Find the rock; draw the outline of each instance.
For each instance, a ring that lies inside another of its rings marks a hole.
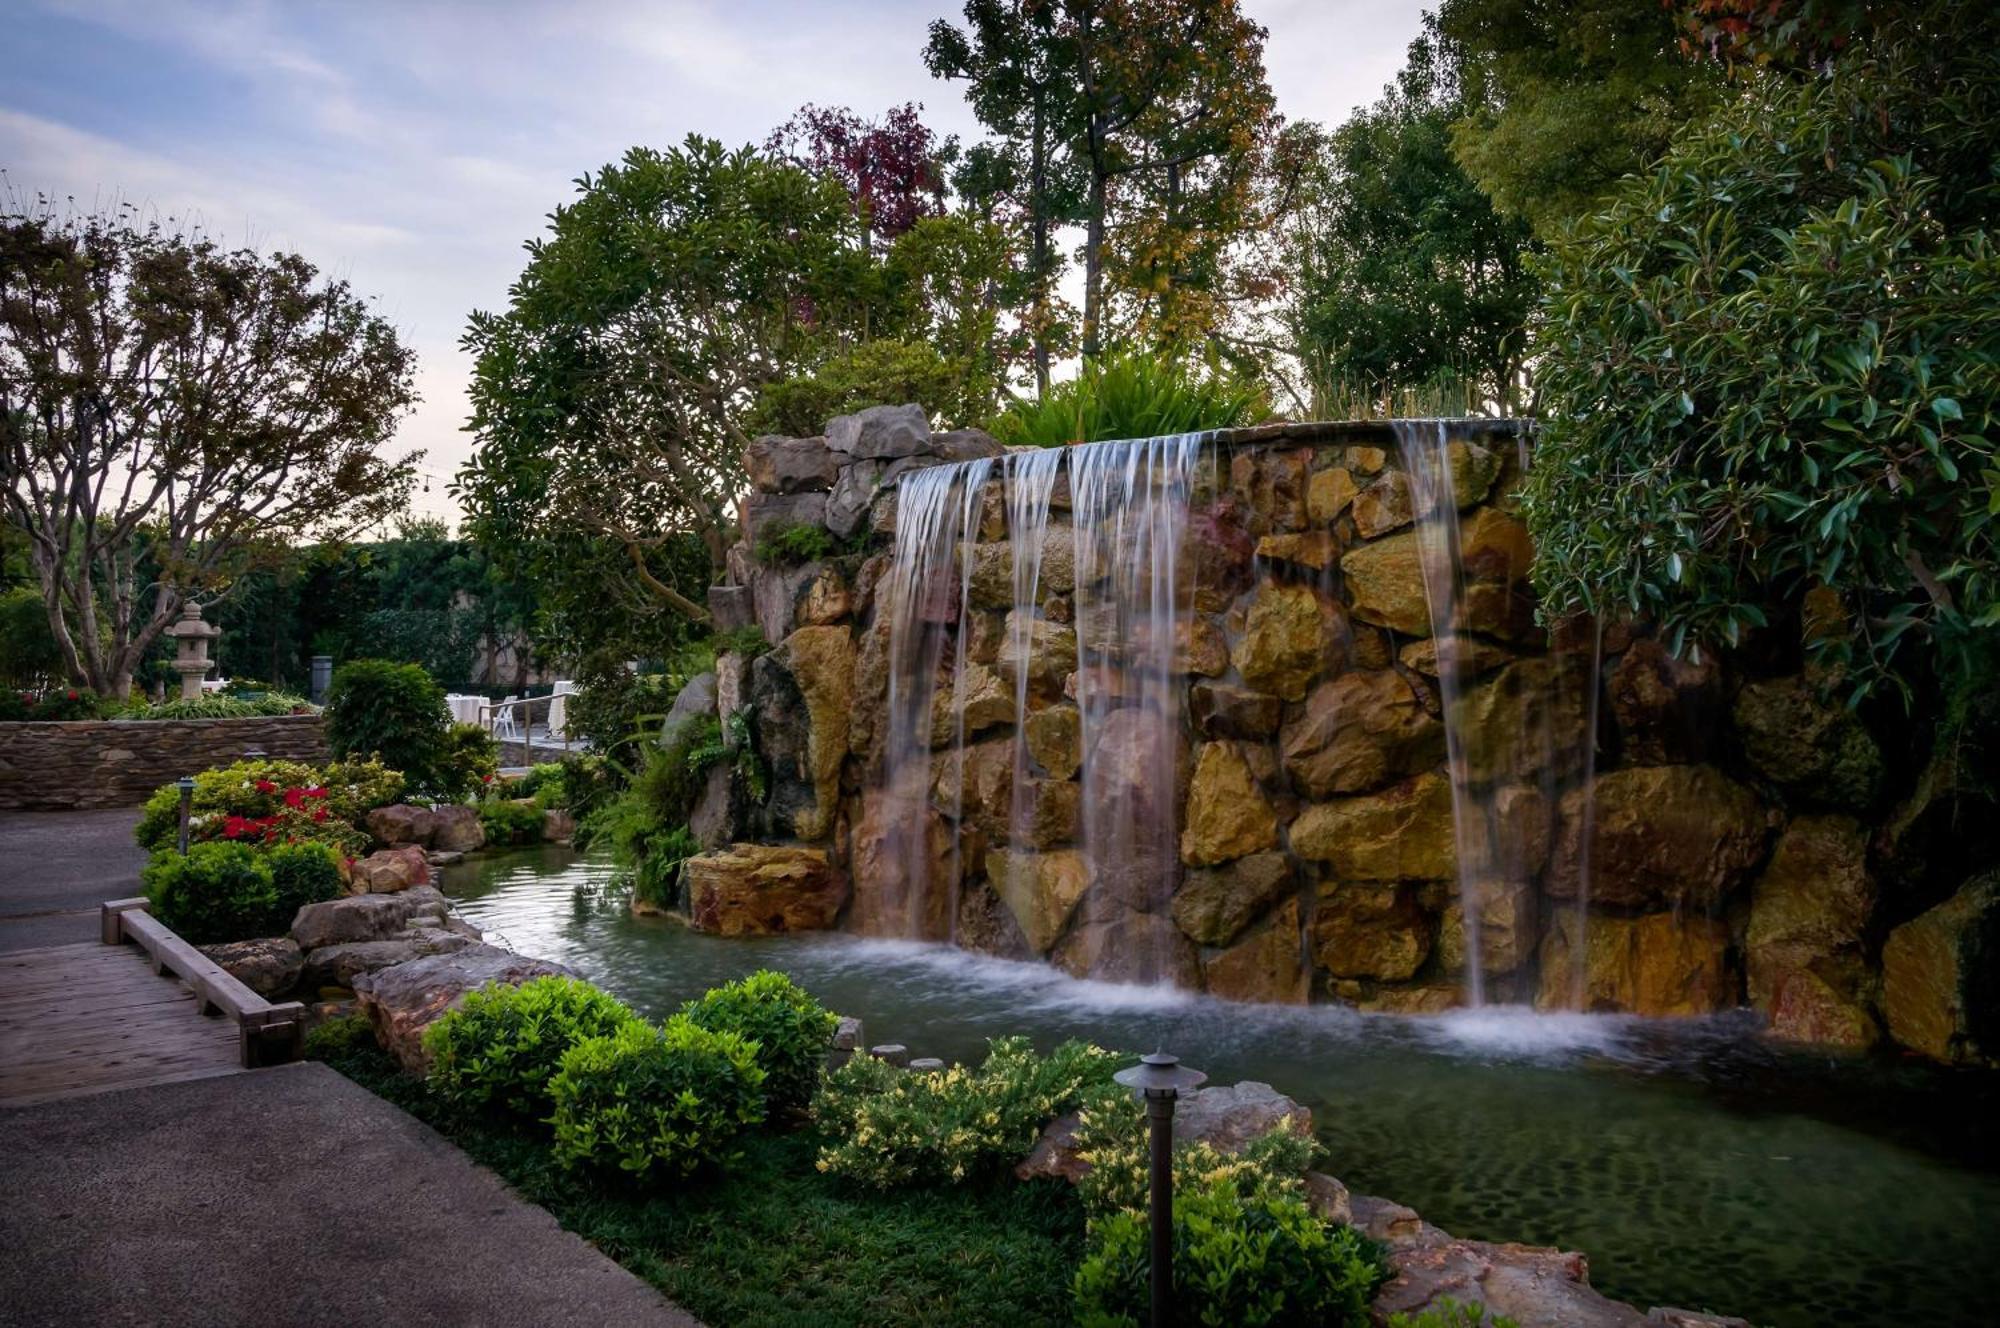
[[[1344,793],[1366,792],[1436,766],[1445,756],[1445,727],[1426,711],[1409,683],[1393,670],[1347,672],[1316,687],[1306,701],[1304,711],[1283,727],[1281,749],[1286,769],[1305,796],[1321,799]]]
[[[1484,879],[1461,888],[1477,890],[1479,949],[1482,970],[1490,976],[1517,971],[1534,952],[1538,939],[1534,893],[1525,876],[1513,879]],[[1469,954],[1466,938],[1464,899],[1458,897],[1441,914],[1437,951],[1445,972],[1457,974],[1466,970]]]
[[[1027,939],[1011,911],[991,886],[981,882],[970,882],[960,892],[954,943],[964,949],[1001,958],[1023,960],[1036,957],[1036,952]]]
[[[953,463],[971,460],[1000,457],[1006,453],[1006,447],[980,428],[957,428],[931,437],[931,451],[944,462]]]
[[[466,993],[492,983],[515,985],[544,975],[576,976],[565,967],[482,943],[396,965],[357,978],[355,989],[362,1012],[367,1015],[379,1044],[393,1055],[408,1072],[422,1073],[429,1063],[421,1038],[430,1023],[461,1001]]]
[[[1605,678],[1606,695],[1619,732],[1623,761],[1628,764],[1694,764],[1708,759],[1712,735],[1721,729],[1718,668],[1712,655],[1699,664],[1672,656],[1658,640],[1646,638],[1634,641]]]
[[[1072,779],[1081,764],[1081,716],[1073,706],[1052,706],[1030,714],[1024,724],[1025,740],[1030,759],[1050,778],[1060,780]]]
[[[748,819],[747,796],[740,790],[731,762],[718,762],[707,770],[688,818],[688,829],[702,850],[711,851],[734,842],[746,832]]]
[[[907,1067],[912,1073],[927,1074],[941,1073],[946,1067],[945,1063],[941,1058],[929,1057],[911,1058]]]
[[[1502,454],[1482,445],[1461,440],[1453,440],[1447,444],[1447,464],[1451,478],[1453,500],[1460,509],[1470,508],[1486,498],[1503,468],[1504,459]]]
[[[542,812],[541,837],[544,842],[568,844],[573,838],[576,828],[576,819],[567,809],[549,808]]]
[[[1737,981],[1728,964],[1729,932],[1723,921],[1693,913],[1662,913],[1633,917],[1594,914],[1589,918],[1581,962],[1582,994],[1580,1009],[1591,1012],[1627,1012],[1652,1017],[1707,1015],[1737,1004]],[[1540,952],[1540,990],[1536,1005],[1542,1009],[1580,1008],[1576,997],[1578,972],[1577,919],[1574,909],[1557,910]]]
[[[664,746],[674,741],[688,725],[700,719],[719,716],[719,681],[717,672],[710,670],[693,676],[684,683],[661,723],[659,743]]]
[[[1313,525],[1324,526],[1334,522],[1354,499],[1358,489],[1351,472],[1343,467],[1336,467],[1311,475],[1307,492],[1308,519]]]
[[[299,946],[289,936],[247,940],[199,947],[202,953],[260,996],[271,998],[290,991],[297,984],[304,963]]]
[[[1597,777],[1593,788],[1573,789],[1561,799],[1555,851],[1543,887],[1552,897],[1575,898],[1583,888],[1586,866],[1591,904],[1636,909],[1664,906],[1709,911],[1744,884],[1764,856],[1768,818],[1752,792],[1709,766],[1629,767]]]
[[[1225,498],[1209,504],[1196,506],[1189,514],[1187,528],[1180,547],[1183,570],[1181,585],[1191,585],[1195,610],[1206,613],[1224,613],[1251,582],[1256,542],[1248,528],[1249,515],[1238,500]]]
[[[837,417],[827,423],[826,442],[834,451],[858,458],[895,458],[923,453],[931,449],[932,437],[927,418],[921,406],[910,403],[870,407],[854,414]]]
[[[707,587],[707,603],[712,627],[719,632],[733,632],[752,625],[755,620],[755,608],[750,586],[746,585],[717,584]]]
[[[832,928],[849,894],[848,876],[830,862],[825,851],[806,847],[739,843],[725,851],[701,854],[687,860],[684,868],[689,895],[690,925],[696,930],[728,936],[767,935]]]
[[[413,925],[442,926],[450,911],[443,895],[432,886],[416,886],[399,893],[359,895],[307,905],[300,909],[293,922],[290,935],[303,952],[334,944],[386,939]]]
[[[1996,987],[1995,973],[2000,971],[2000,872],[1989,872],[1966,883],[1951,898],[1892,930],[1882,950],[1883,1006],[1890,1033],[1899,1044],[1942,1062],[1990,1066],[2000,1060],[2000,987]]]
[[[1191,945],[1167,917],[1148,913],[1127,913],[1102,921],[1082,922],[1072,927],[1051,956],[1054,963],[1073,976],[1120,983],[1161,984],[1198,989],[1200,982],[1199,960]]]
[[[364,827],[373,840],[387,847],[406,845],[429,846],[436,830],[436,818],[430,809],[404,804],[396,804],[370,810],[364,819]]]
[[[1018,1180],[1057,1179],[1074,1184],[1090,1171],[1090,1165],[1080,1157],[1075,1141],[1081,1125],[1079,1113],[1071,1112],[1055,1118],[1046,1124],[1028,1154],[1016,1167],[1014,1173]]]
[[[1588,670],[1567,668],[1555,657],[1518,659],[1482,684],[1466,691],[1453,704],[1448,722],[1458,736],[1467,779],[1477,785],[1503,780],[1566,779],[1582,772],[1588,760],[1592,738],[1588,728],[1591,678]]]
[[[1371,1196],[1350,1195],[1351,1223],[1373,1240],[1393,1249],[1443,1237],[1443,1233],[1425,1223],[1416,1211],[1392,1201]]]
[[[995,848],[986,856],[989,881],[1016,921],[1031,952],[1045,955],[1062,935],[1091,881],[1089,866],[1081,851],[1071,850],[1034,853]]]
[[[841,539],[851,539],[868,524],[883,469],[881,461],[858,460],[840,468],[825,504],[822,520],[831,533]]]
[[[1340,543],[1330,531],[1316,530],[1302,533],[1266,535],[1259,540],[1256,549],[1257,556],[1268,561],[1283,562],[1321,572],[1337,563],[1340,556]]]
[[[962,673],[941,683],[933,692],[931,739],[933,748],[952,747],[961,737],[968,739],[1000,725],[1011,723],[1015,717],[1015,698],[1013,688],[995,671],[968,658]]]
[[[1407,1017],[1431,1016],[1444,1013],[1461,1005],[1464,997],[1463,985],[1455,980],[1410,984],[1385,984],[1348,979],[1335,979],[1328,984],[1336,998],[1360,1010]]]
[[[1433,632],[1416,532],[1408,532],[1346,550],[1340,565],[1354,618],[1409,636],[1427,637]]]
[[[1414,511],[1407,477],[1401,470],[1385,473],[1358,493],[1351,503],[1356,532],[1364,539],[1374,539],[1408,525],[1413,521]]]
[[[1203,744],[1190,783],[1181,842],[1181,860],[1193,866],[1214,865],[1274,846],[1277,836],[1277,817],[1238,745],[1225,741]]]
[[[1398,657],[1404,668],[1432,677],[1447,676],[1469,680],[1491,672],[1512,662],[1515,656],[1507,649],[1476,637],[1452,635],[1438,640],[1427,639],[1411,642],[1400,650]]]
[[[1302,858],[1330,863],[1333,875],[1344,881],[1447,881],[1455,879],[1457,867],[1451,786],[1443,776],[1430,772],[1372,794],[1307,806],[1290,826],[1290,848]]]
[[[1325,1223],[1342,1226],[1351,1224],[1353,1220],[1350,1192],[1342,1182],[1322,1173],[1308,1171],[1302,1178],[1305,1202],[1314,1215]]]
[[[1341,614],[1338,605],[1305,586],[1266,582],[1260,585],[1247,613],[1244,633],[1235,649],[1233,661],[1246,686],[1293,701],[1303,698],[1315,677],[1341,666]]]
[[[1309,1109],[1263,1082],[1245,1081],[1233,1085],[1202,1087],[1178,1098],[1173,1133],[1177,1147],[1202,1141],[1223,1154],[1238,1154],[1255,1141],[1282,1127],[1308,1139],[1312,1133],[1312,1115]]]
[[[1532,546],[1524,525],[1494,508],[1480,508],[1461,521],[1459,536],[1460,561],[1466,584],[1456,606],[1454,630],[1479,632],[1514,641],[1534,636],[1533,603],[1524,583],[1532,558]],[[1355,618],[1410,636],[1432,636],[1432,617],[1425,590],[1420,533],[1411,529],[1346,551],[1340,563]]]
[[[871,789],[863,795],[861,816],[854,833],[851,863],[856,895],[847,928],[862,935],[943,941],[951,938],[950,882],[959,865],[955,850],[973,837],[954,834],[944,815],[917,800],[921,792],[898,793],[888,789]]]
[[[847,619],[853,603],[844,577],[831,564],[816,561],[790,567],[758,565],[752,572],[750,583],[756,623],[766,641],[781,642],[798,626],[827,626]]]
[[[1790,1041],[1864,1048],[1874,1042],[1877,1032],[1861,987],[1865,971],[1862,948],[1876,893],[1867,869],[1867,835],[1859,823],[1845,816],[1802,816],[1786,828],[1756,885],[1744,941],[1750,1001],[1768,1019],[1772,1035]]]
[[[1017,610],[1008,613],[998,641],[993,663],[1010,688],[1018,687],[1024,674],[1030,691],[1043,696],[1053,696],[1061,693],[1064,677],[1077,668],[1077,640],[1074,628],[1039,618],[1022,621]]]
[[[1200,945],[1228,946],[1259,916],[1295,886],[1290,858],[1280,852],[1254,853],[1221,866],[1188,871],[1173,898],[1171,913],[1181,930]]]
[[[1178,821],[1188,782],[1187,745],[1178,723],[1144,706],[1130,706],[1112,711],[1093,726],[1086,795],[1102,804],[1092,809],[1105,825],[1162,826]],[[1176,845],[1171,842],[1149,846],[1167,861],[1173,860]]]
[[[1404,981],[1414,976],[1430,953],[1435,937],[1434,922],[1418,907],[1412,892],[1399,886],[1336,882],[1321,886],[1312,921],[1313,956],[1317,965],[1336,977]]]
[[[1738,695],[1731,713],[1745,759],[1774,784],[1808,802],[1843,810],[1864,811],[1872,806],[1880,792],[1886,770],[1881,750],[1858,717],[1836,699],[1822,695],[1810,679],[1800,676],[1746,685]]]
[[[718,656],[715,669],[715,697],[717,718],[727,733],[731,717],[749,703],[751,658],[741,653],[730,651]]]
[[[1206,957],[1203,964],[1204,984],[1210,995],[1229,1000],[1276,1004],[1305,1004],[1310,992],[1310,974],[1303,961],[1299,901],[1292,897],[1272,912],[1269,918],[1230,947]]]
[[[830,489],[846,459],[832,450],[824,438],[790,438],[766,435],[753,439],[743,453],[744,469],[753,487],[764,493],[789,494]]]
[[[844,627],[804,627],[789,635],[775,653],[794,679],[803,698],[808,725],[802,773],[809,779],[815,796],[811,815],[801,812],[793,818],[793,832],[802,839],[817,840],[830,835],[838,808],[841,767],[848,749],[855,660],[852,636]]]
[[[436,825],[430,845],[438,851],[465,853],[482,849],[486,843],[486,836],[476,808],[462,803],[437,807],[435,811]]]
[[[1631,1306],[1607,1299],[1588,1285],[1588,1263],[1582,1254],[1524,1245],[1455,1240],[1423,1223],[1420,1235],[1393,1246],[1390,1256],[1391,1278],[1377,1291],[1372,1308],[1382,1322],[1396,1314],[1414,1314],[1452,1302],[1469,1308],[1481,1324],[1505,1319],[1519,1324],[1571,1328],[1645,1328],[1646,1320]]]
[[[389,894],[430,883],[430,868],[425,850],[414,844],[407,844],[399,848],[381,850],[355,862],[349,867],[350,886],[356,893]]]
[[[1197,731],[1209,738],[1232,738],[1263,739],[1275,736],[1279,729],[1284,707],[1280,698],[1231,684],[1204,680],[1194,684],[1190,693],[1191,710]]]
[[[745,540],[753,548],[775,532],[796,527],[819,527],[824,525],[830,497],[824,493],[773,494],[752,492],[743,499],[740,508]]]
[[[476,939],[439,928],[419,926],[390,939],[342,943],[315,948],[303,956],[303,984],[310,989],[329,987],[353,987],[360,976],[431,955],[452,953],[477,943]]]
[[[964,555],[972,559],[968,601],[977,609],[1014,610],[1014,563],[1017,547],[1009,540],[965,546]],[[1035,584],[1037,601],[1053,595],[1070,595],[1076,588],[1075,537],[1071,527],[1052,524],[1045,529]]]
[[[1304,527],[1307,517],[1306,497],[1312,453],[1305,449],[1254,448],[1239,450],[1230,458],[1230,492],[1254,514],[1259,530],[1296,531]]]

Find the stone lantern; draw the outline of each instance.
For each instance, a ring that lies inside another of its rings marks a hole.
[[[221,634],[221,628],[204,622],[199,605],[191,600],[185,604],[181,618],[165,633],[177,640],[177,654],[172,666],[181,678],[181,699],[191,699],[200,696],[202,681],[211,667],[209,652],[211,642]]]

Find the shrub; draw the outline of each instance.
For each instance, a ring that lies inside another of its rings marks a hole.
[[[1395,1313],[1388,1318],[1386,1328],[1521,1328],[1517,1321],[1505,1315],[1489,1315],[1483,1306],[1445,1299],[1439,1301],[1432,1307],[1415,1314]]]
[[[69,721],[97,719],[112,710],[113,706],[87,689],[51,688],[44,691],[8,691],[5,706],[0,708],[0,720],[23,721]]]
[[[1299,1200],[1268,1195],[1243,1199],[1229,1183],[1219,1182],[1176,1194],[1174,1209],[1174,1276],[1177,1311],[1184,1321],[1202,1324],[1276,1328],[1360,1328],[1370,1322],[1367,1304],[1387,1272],[1379,1253],[1354,1227],[1324,1225]],[[1088,1328],[1136,1328],[1147,1319],[1150,1258],[1147,1218],[1122,1210],[1096,1224],[1074,1284],[1078,1323]]]
[[[171,849],[156,853],[140,875],[154,915],[183,938],[200,945],[282,934],[288,930],[299,908],[340,894],[339,867],[332,851],[318,844],[281,845],[264,854],[244,843],[214,842],[191,845],[186,857]]]
[[[592,817],[590,838],[608,838],[617,864],[632,874],[636,894],[647,902],[664,907],[672,901],[681,862],[700,850],[686,826],[712,765],[731,754],[721,741],[721,726],[713,716],[696,716],[679,725],[669,742],[647,750],[645,762],[629,787]]]
[[[1003,444],[1061,446],[1073,443],[1163,436],[1253,424],[1267,413],[1262,387],[1223,369],[1202,369],[1189,361],[1135,352],[1103,355],[1086,363],[1077,378],[1051,386],[1038,400],[1016,402],[992,421],[991,431]]]
[[[598,754],[611,761],[619,778],[631,778],[637,754],[657,737],[661,722],[688,679],[714,667],[714,650],[704,641],[682,649],[664,663],[662,671],[633,673],[617,655],[601,649],[586,656],[576,675],[577,688],[567,702],[570,730],[582,736]]]
[[[369,809],[394,802],[402,791],[402,776],[374,761],[335,762],[323,767],[263,757],[196,774],[191,806],[190,836],[193,841],[229,839],[272,843],[305,840],[325,843],[347,857],[366,849],[367,837],[358,824]],[[180,796],[176,784],[167,784],[148,798],[134,833],[139,846],[154,850],[176,843]]]
[[[324,1061],[340,1060],[375,1043],[372,1026],[367,1016],[356,1013],[325,1020],[315,1025],[303,1038],[302,1053],[306,1059]]]
[[[1148,1136],[1143,1106],[1130,1092],[1114,1085],[1091,1094],[1083,1104],[1075,1143],[1079,1156],[1090,1168],[1077,1182],[1077,1192],[1093,1222],[1118,1211],[1143,1211],[1149,1188]],[[1319,1149],[1315,1141],[1282,1125],[1252,1141],[1238,1154],[1223,1153],[1204,1141],[1184,1142],[1173,1153],[1176,1192],[1222,1183],[1247,1200],[1254,1197],[1303,1199],[1303,1178]]]
[[[0,682],[7,689],[34,687],[64,672],[61,652],[50,627],[46,606],[38,589],[28,586],[20,586],[0,594]],[[0,712],[0,719],[9,718],[4,712]],[[0,705],[4,705],[4,696],[0,696]]]
[[[715,634],[712,641],[717,653],[737,653],[753,659],[769,651],[774,647],[757,624],[748,624],[744,626]]]
[[[449,718],[442,690],[420,666],[377,660],[354,660],[339,667],[331,680],[324,713],[327,742],[336,757],[377,755],[387,765],[403,772],[412,794],[442,796],[440,785],[451,778],[445,767]]]
[[[512,845],[536,842],[540,840],[543,817],[543,809],[532,800],[490,800],[478,804],[478,813],[488,844]]]
[[[764,970],[709,991],[683,1008],[689,1020],[704,1028],[739,1034],[755,1044],[758,1065],[764,1070],[766,1103],[772,1112],[802,1108],[811,1098],[822,1073],[828,1048],[839,1019],[783,973]]]
[[[977,1070],[958,1065],[936,1074],[902,1073],[869,1057],[858,1057],[829,1074],[812,1108],[814,1122],[832,1141],[819,1152],[818,1169],[880,1188],[912,1183],[956,1182],[1013,1164],[1029,1150],[1046,1120],[1073,1109],[1107,1084],[1122,1058],[1086,1043],[1067,1041],[1046,1057],[1036,1055],[1026,1037],[1008,1037],[991,1041],[986,1059]]]
[[[769,527],[757,541],[754,550],[756,558],[765,565],[786,567],[797,566],[827,558],[834,550],[836,543],[831,533],[821,526],[801,523]]]
[[[635,1183],[688,1175],[705,1166],[726,1165],[734,1157],[729,1145],[743,1131],[764,1119],[763,1075],[751,1045],[737,1034],[707,1030],[677,1015],[658,1028],[637,1020],[606,1036],[586,1039],[569,1050],[547,1088],[553,1103],[554,1155],[562,1165],[623,1174]]]
[[[137,721],[237,718],[289,715],[306,712],[311,708],[304,698],[280,692],[268,692],[254,698],[212,694],[194,698],[174,700],[143,707],[125,717]]]
[[[476,796],[492,785],[499,772],[499,756],[497,744],[490,733],[479,724],[451,724],[440,747],[434,790],[442,800],[463,801]]]
[[[423,1043],[430,1056],[429,1084],[445,1098],[463,1107],[497,1109],[536,1120],[546,1119],[551,1106],[548,1084],[570,1049],[586,1039],[612,1034],[638,1018],[626,1005],[587,981],[549,975],[517,985],[493,983],[467,994],[463,1003],[436,1021],[424,1032]]]
[[[565,764],[555,762],[535,763],[527,773],[513,782],[511,792],[517,798],[533,798],[544,808],[568,807],[568,802],[563,780]]]

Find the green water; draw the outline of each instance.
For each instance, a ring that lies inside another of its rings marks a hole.
[[[718,982],[764,966],[784,969],[837,1010],[863,1017],[870,1042],[903,1042],[917,1055],[975,1057],[988,1037],[1025,1031],[1045,1045],[1073,1035],[1128,1049],[1164,1045],[1220,1082],[1263,1079],[1311,1107],[1330,1155],[1325,1167],[1358,1191],[1389,1196],[1460,1236],[1557,1245],[1586,1252],[1597,1287],[1641,1306],[1667,1304],[1735,1313],[1770,1328],[1825,1328],[1829,1325],[1991,1325],[2000,1311],[2000,1154],[1992,1121],[2000,1090],[1993,1078],[1949,1075],[1912,1065],[1775,1055],[1735,1021],[1669,1025],[1622,1019],[1493,1011],[1423,1020],[1362,1016],[1329,1007],[1290,1009],[1234,1005],[1176,993],[1073,981],[1037,965],[989,960],[948,948],[819,936],[736,942],[697,935],[668,920],[630,918],[608,885],[609,868],[557,848],[488,857],[445,872],[445,886],[466,917],[518,951],[561,961],[655,1017]]]

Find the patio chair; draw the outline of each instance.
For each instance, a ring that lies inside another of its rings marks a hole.
[[[493,732],[496,739],[506,741],[519,741],[521,737],[521,729],[516,715],[515,704],[519,699],[519,695],[509,695],[494,709],[494,723]]]

